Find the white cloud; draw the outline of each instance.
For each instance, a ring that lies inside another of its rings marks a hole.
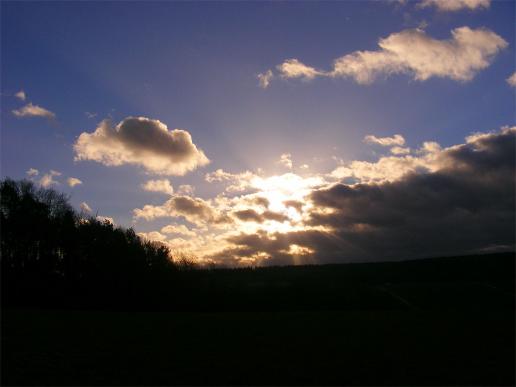
[[[205,180],[210,183],[217,182],[228,182],[231,184],[226,187],[226,191],[231,192],[242,192],[246,190],[251,187],[252,183],[258,176],[250,171],[247,171],[235,174],[227,172],[221,169],[219,169],[213,172],[205,174]]]
[[[421,29],[408,29],[388,36],[379,40],[379,49],[375,51],[356,51],[336,59],[331,71],[319,71],[302,63],[296,59],[289,59],[277,67],[282,78],[295,78],[312,79],[318,76],[338,78],[350,78],[361,84],[370,84],[380,76],[388,76],[394,74],[406,74],[412,76],[413,80],[424,81],[434,77],[446,78],[463,82],[473,79],[478,72],[488,67],[498,52],[507,47],[508,43],[495,33],[485,28],[472,29],[466,26],[451,30],[451,38],[442,40],[432,38]]]
[[[28,103],[28,104],[19,109],[12,110],[12,113],[17,117],[43,117],[49,119],[55,119],[55,114],[48,110],[39,106]]]
[[[38,170],[34,168],[30,168],[26,173],[29,177],[30,178],[31,178],[38,175],[39,173],[39,171]]]
[[[436,7],[440,11],[447,12],[451,12],[466,9],[468,10],[485,9],[489,8],[491,0],[422,0],[417,6],[422,8],[429,7]]]
[[[195,192],[195,187],[191,185],[187,184],[183,184],[178,187],[177,194],[179,195],[188,196],[192,196]]]
[[[53,170],[50,170],[50,172],[42,176],[42,177],[39,182],[39,183],[42,187],[47,188],[53,185],[56,185],[60,183],[54,179],[54,177],[62,175],[61,174],[61,173],[57,171]]]
[[[176,234],[185,236],[194,237],[197,235],[195,232],[189,229],[184,225],[180,225],[173,224],[165,226],[161,229],[161,233],[168,234]]]
[[[277,162],[289,169],[292,169],[293,165],[290,153],[285,153],[281,155],[279,161]]]
[[[147,233],[143,232],[138,233],[137,235],[147,240],[154,241],[158,241],[162,242],[166,240],[168,238],[167,237],[159,232],[155,231],[152,231]]]
[[[72,177],[71,177],[67,179],[67,183],[70,187],[74,187],[75,186],[83,183],[80,179]]]
[[[22,101],[25,101],[26,99],[26,93],[22,90],[21,90],[14,94],[15,97]]]
[[[174,191],[173,187],[168,179],[164,179],[160,180],[150,180],[148,181],[144,184],[142,184],[142,188],[146,191],[157,192],[166,193],[164,194],[172,195]]]
[[[369,144],[377,144],[383,146],[402,146],[405,144],[405,140],[403,136],[399,134],[396,134],[391,137],[377,137],[373,135],[368,135],[364,137],[364,142],[368,143]]]
[[[319,71],[312,67],[306,65],[302,63],[296,59],[288,59],[281,64],[277,66],[279,72],[281,77],[286,78],[301,78],[305,80],[311,80],[317,76],[324,75],[324,73]]]
[[[399,155],[408,154],[410,153],[410,148],[404,147],[395,146],[390,149],[390,152],[395,155]]]
[[[85,202],[82,202],[79,207],[80,207],[81,212],[87,213],[91,213],[92,211],[91,207]]]
[[[257,77],[259,81],[259,86],[264,89],[266,89],[269,85],[273,77],[273,73],[272,70],[268,69],[265,73],[261,73],[257,75]]]
[[[115,225],[114,219],[111,217],[103,216],[99,215],[95,218],[99,221],[103,223],[107,222],[113,224],[111,225]]]
[[[93,160],[108,166],[117,166],[125,164],[132,164],[141,166],[151,173],[167,175],[182,175],[210,162],[202,150],[198,149],[192,141],[191,135],[187,131],[179,129],[169,130],[166,125],[159,121],[143,117],[128,117],[113,128],[109,120],[102,121],[93,133],[84,132],[78,138],[74,145],[76,155],[75,160]]]
[[[507,82],[510,86],[515,87],[516,87],[516,72],[514,72],[511,76],[506,79]]]

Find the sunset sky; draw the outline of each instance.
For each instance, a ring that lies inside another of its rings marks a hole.
[[[121,226],[134,228],[140,235],[195,254],[200,261],[232,265],[292,264],[389,260],[514,249],[515,110],[516,70],[514,1],[468,0],[421,0],[413,1],[262,2],[1,2],[1,177],[24,178],[69,194],[74,207],[85,215],[101,216]]]

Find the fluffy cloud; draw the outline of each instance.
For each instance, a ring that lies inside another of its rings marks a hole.
[[[41,117],[46,118],[51,120],[55,118],[55,114],[52,112],[44,108],[37,105],[33,105],[32,103],[28,103],[28,104],[24,106],[19,109],[12,110],[12,112],[15,116],[20,118],[25,117]]]
[[[508,80],[506,80],[509,85],[513,87],[516,87],[516,72],[514,72],[511,76],[506,79]]]
[[[400,155],[409,154],[410,152],[410,148],[404,147],[395,146],[390,149],[390,152],[395,155]]]
[[[190,237],[196,237],[197,235],[195,232],[189,229],[184,225],[171,224],[173,225],[168,225],[164,227],[161,229],[161,233],[168,234],[176,234],[185,236]]]
[[[26,99],[26,93],[22,90],[21,90],[14,94],[15,97],[22,101],[25,101]]]
[[[67,182],[68,186],[73,187],[77,185],[82,184],[82,181],[80,179],[72,177],[71,177],[67,179]]]
[[[264,73],[261,73],[257,75],[258,80],[260,88],[266,89],[269,85],[273,77],[273,73],[272,70],[268,70]]]
[[[82,202],[79,207],[80,207],[81,212],[87,213],[91,213],[92,211],[91,207],[85,202]]]
[[[95,219],[103,223],[109,223],[113,225],[115,225],[114,219],[111,217],[104,216],[98,215]]]
[[[125,164],[139,165],[152,173],[168,175],[182,175],[199,167],[208,164],[209,161],[202,150],[198,149],[192,141],[191,135],[187,131],[178,129],[168,130],[167,126],[158,120],[141,117],[128,117],[113,127],[110,121],[103,120],[93,133],[81,133],[74,145],[76,155],[75,160],[93,160],[108,166],[117,166]]]
[[[495,33],[485,28],[472,29],[465,26],[451,30],[451,38],[443,40],[435,39],[429,36],[421,29],[408,29],[388,36],[379,40],[379,49],[375,51],[356,51],[338,58],[334,62],[333,69],[329,71],[319,71],[302,63],[296,59],[290,59],[278,66],[278,70],[283,78],[295,78],[312,79],[318,76],[338,78],[350,78],[361,84],[369,84],[376,80],[380,75],[386,76],[394,74],[407,74],[419,81],[424,81],[434,77],[446,78],[463,82],[471,80],[480,71],[488,67],[498,52],[507,47],[508,43]]]
[[[284,153],[283,155],[282,153],[278,162],[279,163],[289,169],[292,169],[293,165],[290,153]]]
[[[377,144],[383,146],[392,146],[396,145],[401,146],[405,144],[405,140],[403,136],[399,134],[395,134],[394,136],[390,137],[377,137],[373,135],[368,135],[364,137],[364,142],[371,144]]]
[[[42,176],[42,177],[39,182],[39,183],[42,187],[47,188],[53,185],[56,185],[60,183],[54,179],[54,177],[62,175],[60,174],[62,173],[54,170],[50,170],[50,172]]]
[[[249,171],[244,172],[235,174],[227,172],[221,169],[217,169],[216,171],[209,173],[205,175],[205,180],[210,183],[219,182],[230,183],[226,188],[226,192],[242,192],[247,190],[252,187],[254,181],[256,181],[259,177],[255,174]]]
[[[30,169],[26,171],[27,176],[30,178],[37,176],[39,173],[39,171],[38,170],[34,168],[30,168]]]
[[[142,184],[142,188],[146,191],[154,192],[158,192],[170,195],[172,195],[174,191],[172,186],[169,180],[167,179],[163,179],[161,180],[150,180],[148,181],[144,184]]]
[[[134,209],[133,214],[136,219],[141,218],[149,220],[161,217],[181,217],[193,224],[199,225],[232,223],[230,218],[212,206],[209,202],[199,198],[189,196],[175,195],[168,200],[161,206],[146,205],[141,209]]]
[[[277,66],[279,72],[281,77],[286,78],[300,78],[306,80],[311,80],[317,76],[324,75],[324,73],[319,71],[312,67],[306,65],[302,63],[296,59],[288,59],[281,64]]]
[[[464,9],[468,10],[485,9],[489,8],[491,0],[422,0],[417,6],[422,8],[429,7],[434,7],[441,11],[447,12],[463,10]]]

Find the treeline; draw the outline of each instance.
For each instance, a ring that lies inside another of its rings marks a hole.
[[[108,221],[104,221],[78,214],[69,203],[67,196],[52,189],[41,188],[29,181],[17,181],[6,179],[0,182],[0,250],[2,289],[2,301],[4,306],[52,306],[61,307],[106,306],[147,303],[149,298],[155,298],[156,285],[171,281],[180,268],[171,258],[169,249],[162,244],[141,239],[133,230],[116,227]]]
[[[189,270],[192,266],[188,261],[180,263],[163,244],[143,240],[131,229],[115,227],[111,223],[78,214],[70,205],[66,196],[51,189],[43,189],[30,182],[7,180],[0,182],[0,248],[2,308],[28,307],[78,309],[207,311],[270,311],[388,309],[441,309],[474,308],[514,310],[515,253],[510,253],[417,260],[413,261],[311,266]]]

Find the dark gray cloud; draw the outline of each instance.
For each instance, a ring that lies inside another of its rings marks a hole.
[[[292,244],[309,249],[313,253],[301,255],[296,263],[323,262],[389,260],[515,249],[515,170],[516,128],[506,128],[497,133],[479,134],[468,137],[466,143],[448,148],[439,153],[434,163],[438,167],[432,172],[410,173],[393,182],[348,185],[341,183],[313,191],[308,199],[314,204],[305,230],[274,234],[260,233],[252,235],[241,234],[228,239],[236,248],[225,251],[239,258],[261,253],[274,258],[263,262],[272,263],[292,263],[293,254],[286,254]]]

